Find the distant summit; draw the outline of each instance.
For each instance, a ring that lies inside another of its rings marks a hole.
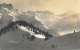
[[[70,16],[74,14],[78,15],[80,13],[73,11],[68,11],[64,13],[59,15],[61,17],[66,17]]]
[[[2,3],[4,4],[0,4],[0,9],[4,8],[2,7],[7,8],[11,10],[14,8],[10,2],[10,4]]]

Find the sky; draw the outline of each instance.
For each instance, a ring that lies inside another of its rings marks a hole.
[[[20,10],[21,11],[26,11],[30,10],[35,11],[43,11],[48,10],[55,13],[56,14],[61,14],[68,11],[72,11],[79,12],[80,14],[80,0],[0,0],[0,2],[5,3],[3,2],[8,3],[12,3],[15,8]]]

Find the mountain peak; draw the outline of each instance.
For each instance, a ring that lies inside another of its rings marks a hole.
[[[0,9],[4,8],[2,7],[6,8],[11,9],[12,11],[13,7],[11,3],[7,4],[6,3],[2,3],[1,5],[0,3]]]
[[[68,11],[62,14],[59,15],[62,17],[67,17],[75,14],[76,15],[80,13],[73,11]]]

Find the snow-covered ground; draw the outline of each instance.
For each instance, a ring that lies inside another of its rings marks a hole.
[[[22,31],[24,30],[18,29],[14,31],[7,32],[7,34],[3,35],[2,36],[0,39],[0,49],[3,50],[79,50],[80,48],[80,32],[69,34],[59,37],[55,37],[48,39],[50,40],[45,41],[41,39],[35,39],[34,41],[30,41],[26,38],[22,38],[22,34],[26,34],[27,32]],[[52,47],[53,43],[55,47],[52,48]],[[25,40],[23,43],[22,40],[25,39]]]
[[[36,36],[33,31],[27,29],[27,27],[21,26],[18,25],[18,27],[22,30],[26,32],[28,32],[32,35],[33,35],[38,38],[45,39],[45,36],[40,34],[36,34]]]

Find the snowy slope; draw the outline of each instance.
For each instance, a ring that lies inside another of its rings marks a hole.
[[[51,29],[48,27],[46,27],[48,26],[37,17],[35,16],[36,19],[41,22],[46,29]]]
[[[69,49],[80,49],[79,45],[80,47],[80,32],[75,32],[77,33],[71,33],[63,36],[57,37],[52,38],[47,41],[46,44],[46,45],[50,46],[54,45],[56,48]],[[53,44],[52,45],[52,43],[53,43]]]
[[[28,32],[32,35],[33,35],[38,38],[45,39],[45,36],[40,34],[36,34],[36,36],[33,31],[28,30],[27,27],[21,26],[18,25],[18,27],[22,30],[26,32]]]

